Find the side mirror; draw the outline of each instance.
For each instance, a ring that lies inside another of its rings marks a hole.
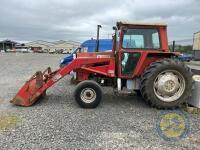
[[[114,25],[112,29],[116,31],[117,29],[116,25],[115,27]]]

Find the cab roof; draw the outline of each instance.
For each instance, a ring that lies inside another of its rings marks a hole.
[[[164,26],[165,27],[168,25],[164,23],[153,23],[139,22],[132,22],[122,21],[118,21],[120,22],[116,22],[118,23],[116,24],[118,28],[118,29],[122,26],[148,26],[163,27]]]

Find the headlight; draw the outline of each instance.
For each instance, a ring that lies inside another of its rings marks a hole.
[[[64,61],[64,59],[60,60],[60,61],[61,65]]]
[[[76,59],[76,54],[73,54],[73,59]]]

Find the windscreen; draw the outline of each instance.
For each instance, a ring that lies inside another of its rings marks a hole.
[[[160,47],[160,42],[159,33],[157,29],[128,29],[124,31],[122,46],[124,48],[135,49],[133,48],[144,49],[159,49]]]

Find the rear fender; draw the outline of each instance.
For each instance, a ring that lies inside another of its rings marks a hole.
[[[141,53],[141,57],[136,68],[134,72],[134,76],[133,74],[134,77],[139,77],[150,64],[158,60],[166,58],[171,58],[176,57],[180,54],[176,53],[172,53],[166,52],[168,53],[162,52],[157,52],[153,53],[154,52],[150,53]]]

